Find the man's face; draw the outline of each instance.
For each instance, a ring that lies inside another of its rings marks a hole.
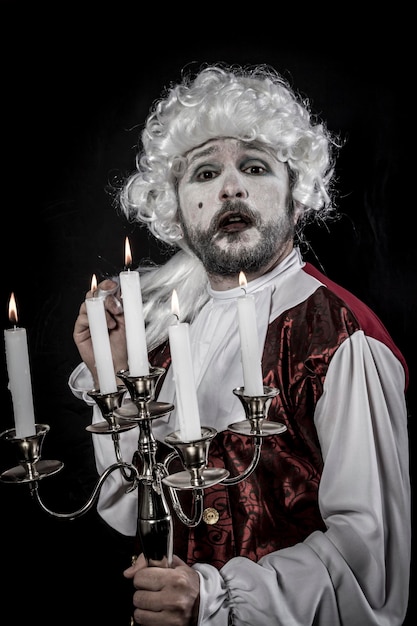
[[[231,138],[211,140],[188,153],[185,172],[178,185],[178,192],[181,224],[186,242],[202,262],[209,273],[227,276],[240,272],[255,273],[273,266],[288,250],[288,246],[292,244],[295,217],[290,206],[289,179],[286,165],[276,159],[268,149],[258,144],[245,143]]]

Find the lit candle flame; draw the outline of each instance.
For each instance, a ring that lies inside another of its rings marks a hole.
[[[179,303],[177,293],[175,289],[174,289],[172,293],[171,306],[171,310],[172,312],[177,318],[179,321]]]
[[[247,286],[247,280],[245,275],[244,272],[241,271],[239,275],[239,286],[246,291],[245,289]]]
[[[128,237],[126,237],[125,242],[125,265],[128,269],[131,266],[132,262],[132,256],[131,249]]]
[[[15,299],[14,292],[12,292],[10,297],[9,304],[9,318],[10,322],[16,325],[18,320],[17,309],[16,301]]]
[[[92,291],[94,295],[94,293],[97,289],[97,279],[95,274],[93,274],[91,282],[91,291]]]

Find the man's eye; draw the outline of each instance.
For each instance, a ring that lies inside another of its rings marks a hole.
[[[216,174],[216,172],[212,170],[204,169],[206,170],[201,170],[197,172],[194,178],[199,181],[211,180],[211,179],[215,178]]]
[[[266,168],[264,166],[260,165],[249,165],[243,169],[244,172],[248,174],[257,175],[261,175],[267,172]]]

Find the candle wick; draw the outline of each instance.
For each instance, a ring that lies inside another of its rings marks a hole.
[[[245,294],[246,296],[247,292],[246,290],[245,287],[241,286],[241,288]]]
[[[173,314],[179,324],[179,315],[177,313],[173,313]]]

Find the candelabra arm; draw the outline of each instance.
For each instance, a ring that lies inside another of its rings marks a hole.
[[[135,482],[138,476],[137,468],[132,469],[132,465],[124,463],[121,453],[120,446],[120,436],[118,432],[114,432],[112,435],[113,442],[116,459],[120,469],[122,475],[125,480],[129,482]],[[130,469],[130,473],[126,472],[126,468]],[[128,489],[129,492],[132,489]]]
[[[168,487],[174,510],[177,516],[182,523],[190,528],[198,525],[202,520],[204,504],[204,490],[199,488],[192,490],[193,500],[193,517],[189,518],[184,512],[178,497],[177,492],[174,488]]]
[[[39,494],[38,485],[38,481],[31,482],[30,485],[31,494],[39,504],[43,511],[54,517],[72,520],[81,516],[90,510],[97,499],[103,485],[105,481],[113,471],[123,468],[129,468],[131,471],[131,476],[135,475],[133,479],[133,485],[128,489],[130,491],[137,486],[140,477],[136,468],[130,464],[122,462],[118,462],[108,467],[100,477],[88,501],[79,509],[73,512],[63,513],[56,512],[48,508],[43,502]]]
[[[179,458],[179,454],[174,450],[168,454],[165,458],[163,465],[165,470],[163,474],[168,475],[169,471],[169,466],[172,461]]]
[[[204,490],[200,488],[193,488],[192,492],[193,498],[193,516],[189,517],[186,515],[179,500],[176,489],[168,485],[168,489],[174,510],[180,521],[189,527],[196,527],[201,521],[203,513],[204,495]],[[179,454],[175,451],[172,451],[165,459],[163,465],[164,476],[168,476],[168,469],[170,464],[174,459],[179,458]]]
[[[262,443],[262,438],[255,436],[254,439],[254,451],[253,458],[250,464],[244,472],[237,476],[224,479],[221,483],[228,486],[237,484],[249,477],[253,472],[256,468],[260,459]]]

